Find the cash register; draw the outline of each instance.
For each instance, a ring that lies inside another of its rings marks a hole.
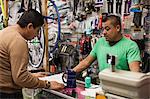
[[[133,72],[131,71],[119,70],[115,69],[116,57],[112,55],[107,55],[107,60],[109,65],[110,63],[110,68],[105,69],[99,73],[99,77],[101,86],[105,95],[108,99],[150,99],[150,72],[148,73]]]
[[[135,72],[120,70],[115,70],[115,72],[112,72],[111,69],[107,68],[99,73],[100,82],[103,90],[105,94],[108,98],[109,99],[150,99],[150,73],[143,73]]]

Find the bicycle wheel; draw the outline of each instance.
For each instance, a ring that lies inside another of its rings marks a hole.
[[[35,68],[36,68],[40,67],[43,61],[45,49],[45,40],[43,27],[41,27],[40,31],[39,36],[34,38],[33,40],[29,41],[28,40],[29,54],[29,65]]]
[[[51,52],[52,54],[56,49],[58,47],[58,43],[59,43],[61,36],[60,38],[61,30],[60,15],[58,11],[58,9],[55,3],[55,1],[51,0],[49,0],[48,5],[48,16],[45,16],[46,21],[47,19],[48,29],[49,29],[48,32],[49,48],[49,56]]]
[[[40,68],[38,67],[42,66],[44,56],[45,48],[45,38],[44,31],[44,27],[41,27],[39,33],[39,35],[32,40],[30,41],[28,41],[29,53],[29,65],[35,68]],[[41,0],[29,0],[28,6],[29,8],[27,9],[33,8],[31,9],[35,9],[40,12],[41,12]]]

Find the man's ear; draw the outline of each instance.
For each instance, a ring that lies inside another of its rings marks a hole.
[[[118,32],[119,32],[121,28],[120,25],[117,25],[116,28]]]
[[[29,29],[33,28],[33,24],[31,23],[30,22],[27,26],[28,30]]]

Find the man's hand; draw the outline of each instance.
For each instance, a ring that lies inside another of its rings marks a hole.
[[[64,88],[65,87],[64,84],[60,83],[59,83],[56,81],[50,81],[51,85],[50,89],[55,90],[60,90]]]

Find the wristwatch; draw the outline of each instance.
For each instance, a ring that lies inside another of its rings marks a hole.
[[[51,85],[50,81],[46,81],[48,80],[44,81],[46,82],[46,89],[50,89]]]

